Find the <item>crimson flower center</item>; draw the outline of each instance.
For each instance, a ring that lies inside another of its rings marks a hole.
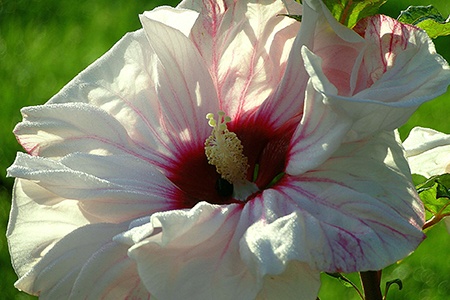
[[[179,154],[177,163],[173,164],[169,170],[168,177],[181,191],[177,197],[177,209],[184,208],[191,208],[199,202],[204,201],[213,204],[219,204],[244,203],[249,201],[265,189],[276,187],[275,181],[279,183],[283,176],[286,165],[290,140],[294,131],[296,122],[288,122],[279,128],[275,129],[256,118],[241,118],[235,122],[227,118],[223,112],[219,112],[217,121],[212,114],[208,114],[209,125],[213,128],[211,135],[207,138],[203,147],[187,147],[188,151]]]

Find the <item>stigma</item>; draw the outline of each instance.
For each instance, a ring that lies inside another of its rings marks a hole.
[[[235,133],[229,131],[226,124],[231,121],[231,118],[225,115],[224,111],[219,111],[216,121],[214,114],[210,113],[206,115],[209,124],[213,129],[210,136],[205,140],[205,153],[208,159],[208,163],[215,166],[217,171],[221,176],[225,180],[231,184],[242,183],[246,182],[246,177],[248,166],[248,159],[243,153],[243,147],[241,142]]]

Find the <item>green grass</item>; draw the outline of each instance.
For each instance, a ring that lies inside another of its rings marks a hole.
[[[0,97],[2,106],[0,112],[0,231],[5,232],[10,206],[11,191],[13,180],[5,177],[5,170],[13,162],[16,151],[22,151],[11,132],[14,126],[21,118],[19,111],[21,107],[32,105],[43,104],[79,72],[104,53],[126,32],[138,29],[140,25],[137,15],[165,1],[121,0],[81,1],[0,0]],[[431,300],[444,299],[446,295],[450,295],[448,275],[450,271],[448,252],[450,248],[450,237],[442,225],[429,231],[429,238],[421,245],[417,251],[397,266],[390,267],[384,273],[387,280],[399,276],[404,282],[404,291],[397,291],[394,286],[390,294],[391,299]],[[450,93],[422,106],[419,110],[401,130],[401,134],[404,138],[414,125],[426,126],[450,133],[450,125],[448,121]],[[32,299],[12,286],[17,278],[10,264],[6,241],[2,233],[0,240],[0,299]],[[325,276],[320,299],[358,299],[355,292],[342,286],[335,280]],[[424,0],[408,1],[392,0],[382,9],[393,17],[410,4],[424,4]],[[436,41],[438,51],[450,61],[450,38],[440,38]],[[429,0],[426,4],[431,3],[440,9],[443,14],[450,14],[447,0]]]

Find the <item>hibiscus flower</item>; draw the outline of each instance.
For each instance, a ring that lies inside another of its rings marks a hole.
[[[404,122],[417,106],[443,92],[449,83],[449,69],[424,32],[383,16],[376,16],[360,22],[354,31],[339,24],[320,1],[304,1],[304,7],[286,0],[290,14],[303,14],[302,24],[280,14],[289,13],[282,1],[190,1],[183,1],[177,8],[161,7],[141,15],[143,29],[126,35],[106,54],[80,74],[46,104],[22,109],[24,120],[15,127],[16,137],[28,153],[19,153],[7,174],[16,178],[11,216],[7,234],[13,263],[19,278],[15,287],[46,299],[111,298],[156,299],[315,299],[320,285],[320,271],[348,272],[380,269],[410,253],[422,240],[423,208],[411,182],[408,166],[400,143],[393,130]]]
[[[433,129],[420,127],[414,127],[411,131],[407,138],[403,143],[411,170],[412,173],[421,175],[427,178],[437,175],[448,173],[450,173],[450,135],[442,133]]]

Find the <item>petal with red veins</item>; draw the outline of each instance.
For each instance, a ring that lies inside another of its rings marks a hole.
[[[120,146],[132,150],[138,149],[157,164],[164,165],[169,164],[172,158],[188,147],[197,147],[210,134],[210,128],[205,121],[205,114],[219,110],[217,96],[208,71],[192,43],[178,30],[143,16],[142,19],[148,34],[148,40],[142,30],[128,34],[106,54],[75,78],[59,93],[51,99],[49,103],[84,102],[90,105],[70,104],[87,110],[93,118],[84,122],[94,133],[104,126],[95,122],[95,116],[104,119],[108,117],[117,120],[107,122],[119,133],[125,132],[133,143],[124,143],[128,141],[122,138]],[[60,139],[52,144],[52,151],[68,153],[78,150],[82,152],[93,139],[86,130],[85,136],[79,136],[76,145],[67,148],[65,139]],[[46,148],[39,144],[44,140],[40,139],[36,141],[24,142],[26,148],[32,150]],[[51,138],[59,133],[48,132],[46,136]],[[78,114],[84,114],[78,111],[71,119],[76,119]],[[124,129],[118,129],[115,123],[120,124]],[[41,120],[45,123],[45,115],[41,114]],[[21,141],[21,132],[17,131],[18,137]],[[87,106],[95,106],[89,110]],[[165,37],[160,39],[160,35]]]
[[[160,172],[147,162],[139,160],[132,156],[100,156],[76,153],[66,156],[59,161],[38,157],[34,157],[18,153],[15,163],[8,170],[8,175],[33,181],[56,196],[67,199],[78,200],[81,211],[104,222],[112,222],[117,223],[129,220],[160,211],[175,209],[183,197],[183,193],[175,186]]]
[[[215,112],[219,110],[216,92],[207,68],[198,51],[190,40],[179,31],[161,23],[141,15],[141,22],[148,39],[150,47],[154,52],[153,62],[150,67],[151,73],[156,75],[154,79],[155,89],[158,96],[161,121],[161,125],[164,131],[168,135],[172,149],[178,153],[196,149],[204,144],[204,140],[210,135],[211,130],[204,118],[208,113]]]
[[[313,89],[311,84],[308,84],[305,96],[304,109],[304,113],[300,123],[294,133],[291,140],[290,145],[288,162],[286,168],[286,173],[292,175],[297,175],[317,167],[330,157],[339,147],[345,138],[352,125],[352,120],[344,114],[333,110],[331,106],[324,103],[324,95]]]
[[[303,113],[303,104],[305,95],[306,87],[309,77],[305,69],[305,65],[301,56],[298,50],[304,45],[313,45],[313,40],[315,28],[317,24],[318,13],[311,9],[309,6],[305,5],[300,9],[295,9],[295,4],[288,5],[289,13],[302,14],[308,17],[302,19],[300,30],[297,33],[287,60],[285,72],[281,80],[273,94],[262,104],[258,111],[258,118],[265,117],[269,117],[269,124],[276,128],[285,123],[293,117]],[[267,112],[270,112],[270,116],[267,116]]]
[[[103,127],[104,123],[96,124],[95,119],[107,119],[109,126],[113,125],[114,130],[121,133],[125,131],[131,140],[139,147],[146,150],[146,155],[158,162],[162,163],[170,157],[171,153],[169,139],[163,130],[161,120],[165,118],[162,115],[154,81],[157,74],[153,73],[151,67],[155,60],[154,52],[149,49],[148,41],[142,29],[135,32],[127,34],[104,55],[76,77],[51,99],[47,105],[76,102],[77,104],[68,104],[68,110],[72,109],[73,114],[69,119],[77,119],[79,113],[83,115],[89,113],[92,117],[88,120],[87,131],[78,136],[73,145],[63,139],[53,141],[51,150],[57,152],[59,156],[77,151],[91,151],[88,145],[94,142],[89,133]],[[55,134],[51,131],[46,134],[45,140],[38,139],[25,148],[46,148],[48,137],[51,142]],[[37,121],[46,122],[45,117],[47,111],[44,107],[44,112]],[[82,107],[86,112],[74,111],[74,107]],[[58,119],[58,124],[64,132],[64,123]],[[21,131],[16,133],[21,142]],[[49,156],[53,153],[49,153],[38,154]],[[127,150],[135,150],[133,146]],[[131,146],[127,143],[121,146]],[[27,115],[23,121],[27,122]],[[51,118],[48,122],[55,122]],[[117,128],[119,124],[124,128]],[[28,107],[24,110],[27,114]],[[21,122],[17,127],[22,127]],[[86,103],[83,107],[80,103]]]
[[[190,37],[200,52],[212,76],[217,92],[221,107],[232,119],[238,120],[243,113],[253,110],[265,100],[274,90],[278,84],[284,72],[289,51],[300,24],[292,19],[278,15],[286,14],[287,10],[281,1],[251,3],[244,1],[183,1],[179,7],[191,8],[200,12],[200,16],[191,31]],[[290,4],[300,6],[294,2]]]
[[[260,212],[256,209],[251,210],[259,215],[249,218],[262,220],[251,227],[245,234],[246,257],[267,267],[268,273],[278,271],[287,261],[298,260],[309,264],[311,268],[331,272],[350,272],[381,269],[412,252],[424,238],[421,228],[424,222],[424,213],[422,204],[411,181],[408,167],[398,142],[391,133],[382,133],[369,140],[344,144],[335,152],[333,156],[317,168],[299,176],[286,176],[272,189],[267,189],[256,203],[264,209]]]

